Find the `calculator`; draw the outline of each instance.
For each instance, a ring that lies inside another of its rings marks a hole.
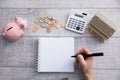
[[[84,33],[84,31],[88,21],[88,14],[86,12],[77,10],[71,10],[70,14],[67,21],[66,26],[65,28],[72,31],[80,33]]]

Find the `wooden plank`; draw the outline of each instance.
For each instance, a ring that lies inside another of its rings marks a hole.
[[[0,8],[58,8],[56,9],[63,8],[88,8],[86,9],[91,8],[120,8],[120,4],[119,6],[120,1],[118,0],[106,0],[102,1],[96,0],[74,0],[76,1],[72,0],[10,0],[12,1],[6,0],[0,0]]]
[[[1,33],[3,26],[7,23],[13,20],[14,20],[15,15],[16,16],[19,16],[27,19],[28,21],[28,30],[27,28],[25,35],[23,36],[66,36],[81,37],[85,36],[88,37],[92,37],[90,36],[94,37],[92,36],[94,35],[90,35],[92,34],[87,30],[86,29],[84,34],[80,34],[69,31],[63,28],[58,28],[60,29],[53,28],[51,29],[51,33],[46,33],[46,30],[42,28],[37,32],[35,33],[32,32],[32,28],[36,25],[34,23],[34,19],[35,19],[41,15],[46,13],[57,18],[58,20],[59,18],[59,25],[61,22],[65,22],[66,21],[70,11],[70,9],[59,9],[61,10],[55,9],[22,9],[18,8],[20,9],[0,9],[0,19],[1,17],[0,26],[1,26],[0,29],[1,29],[0,32]],[[119,13],[120,15],[120,9],[78,9],[81,10],[85,10],[89,12],[90,14],[89,19],[91,19],[91,18],[95,13],[99,11],[101,12],[107,17],[111,20],[118,26],[118,31],[112,36],[115,37],[120,37],[120,31],[119,29],[120,21],[119,17],[120,19]]]
[[[39,37],[23,37],[17,41],[15,42],[9,42],[5,40],[1,37],[0,38],[0,67],[20,67],[33,68],[37,66],[36,63],[37,65],[37,41]],[[87,47],[89,49],[93,52],[102,52],[100,51],[104,52],[104,55],[106,56],[100,57],[95,58],[94,63],[94,68],[97,69],[120,69],[120,63],[119,65],[120,57],[119,59],[120,55],[120,52],[119,54],[120,50],[119,48],[120,46],[120,38],[111,38],[108,42],[104,43],[100,42],[98,39],[94,38],[84,38],[80,37],[82,38],[75,38],[75,52],[76,52],[83,47]]]
[[[35,67],[37,64],[37,38],[27,38],[23,37],[19,40],[16,42],[12,42],[14,43],[4,40],[1,36],[0,38],[0,65],[3,66],[9,66],[7,67],[11,66],[26,67]]]
[[[81,71],[77,69],[76,70],[74,73],[40,73],[36,72],[35,68],[24,68],[8,67],[0,67],[0,80],[61,80],[63,78],[68,78],[70,80],[84,80],[84,77]],[[107,79],[112,80],[119,80],[120,70],[96,70],[95,68],[94,73],[94,80],[103,80]]]

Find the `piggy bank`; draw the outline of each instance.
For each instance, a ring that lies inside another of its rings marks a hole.
[[[24,33],[24,31],[27,27],[27,21],[26,20],[19,17],[15,17],[15,20],[11,22],[10,22],[6,25],[5,25],[3,29],[2,34],[4,38],[9,40],[10,41],[15,41],[19,39]]]

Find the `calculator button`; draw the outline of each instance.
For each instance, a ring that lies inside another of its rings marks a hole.
[[[74,27],[75,29],[77,28],[75,27]]]
[[[78,22],[78,20],[74,21],[77,22]]]
[[[75,29],[75,27],[72,28]]]
[[[83,29],[79,30],[82,31],[82,30]]]
[[[81,23],[84,25],[86,23]]]
[[[70,22],[69,20],[68,24],[72,23]]]
[[[74,23],[75,23],[75,21],[71,22]]]
[[[80,28],[83,29],[83,26]]]
[[[85,25],[81,24],[81,28],[82,27]]]
[[[74,25],[77,25],[77,23],[74,23]]]
[[[73,28],[75,29],[77,27],[74,26]]]
[[[80,24],[84,24],[82,23],[80,22]]]
[[[80,28],[81,27],[76,27],[76,30],[79,30]]]
[[[69,27],[68,25],[67,27]]]
[[[69,25],[70,24],[66,25],[69,26]]]

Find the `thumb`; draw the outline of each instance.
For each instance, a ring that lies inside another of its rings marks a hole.
[[[78,63],[81,65],[79,66],[84,66],[86,63],[82,55],[78,55],[77,57]]]

